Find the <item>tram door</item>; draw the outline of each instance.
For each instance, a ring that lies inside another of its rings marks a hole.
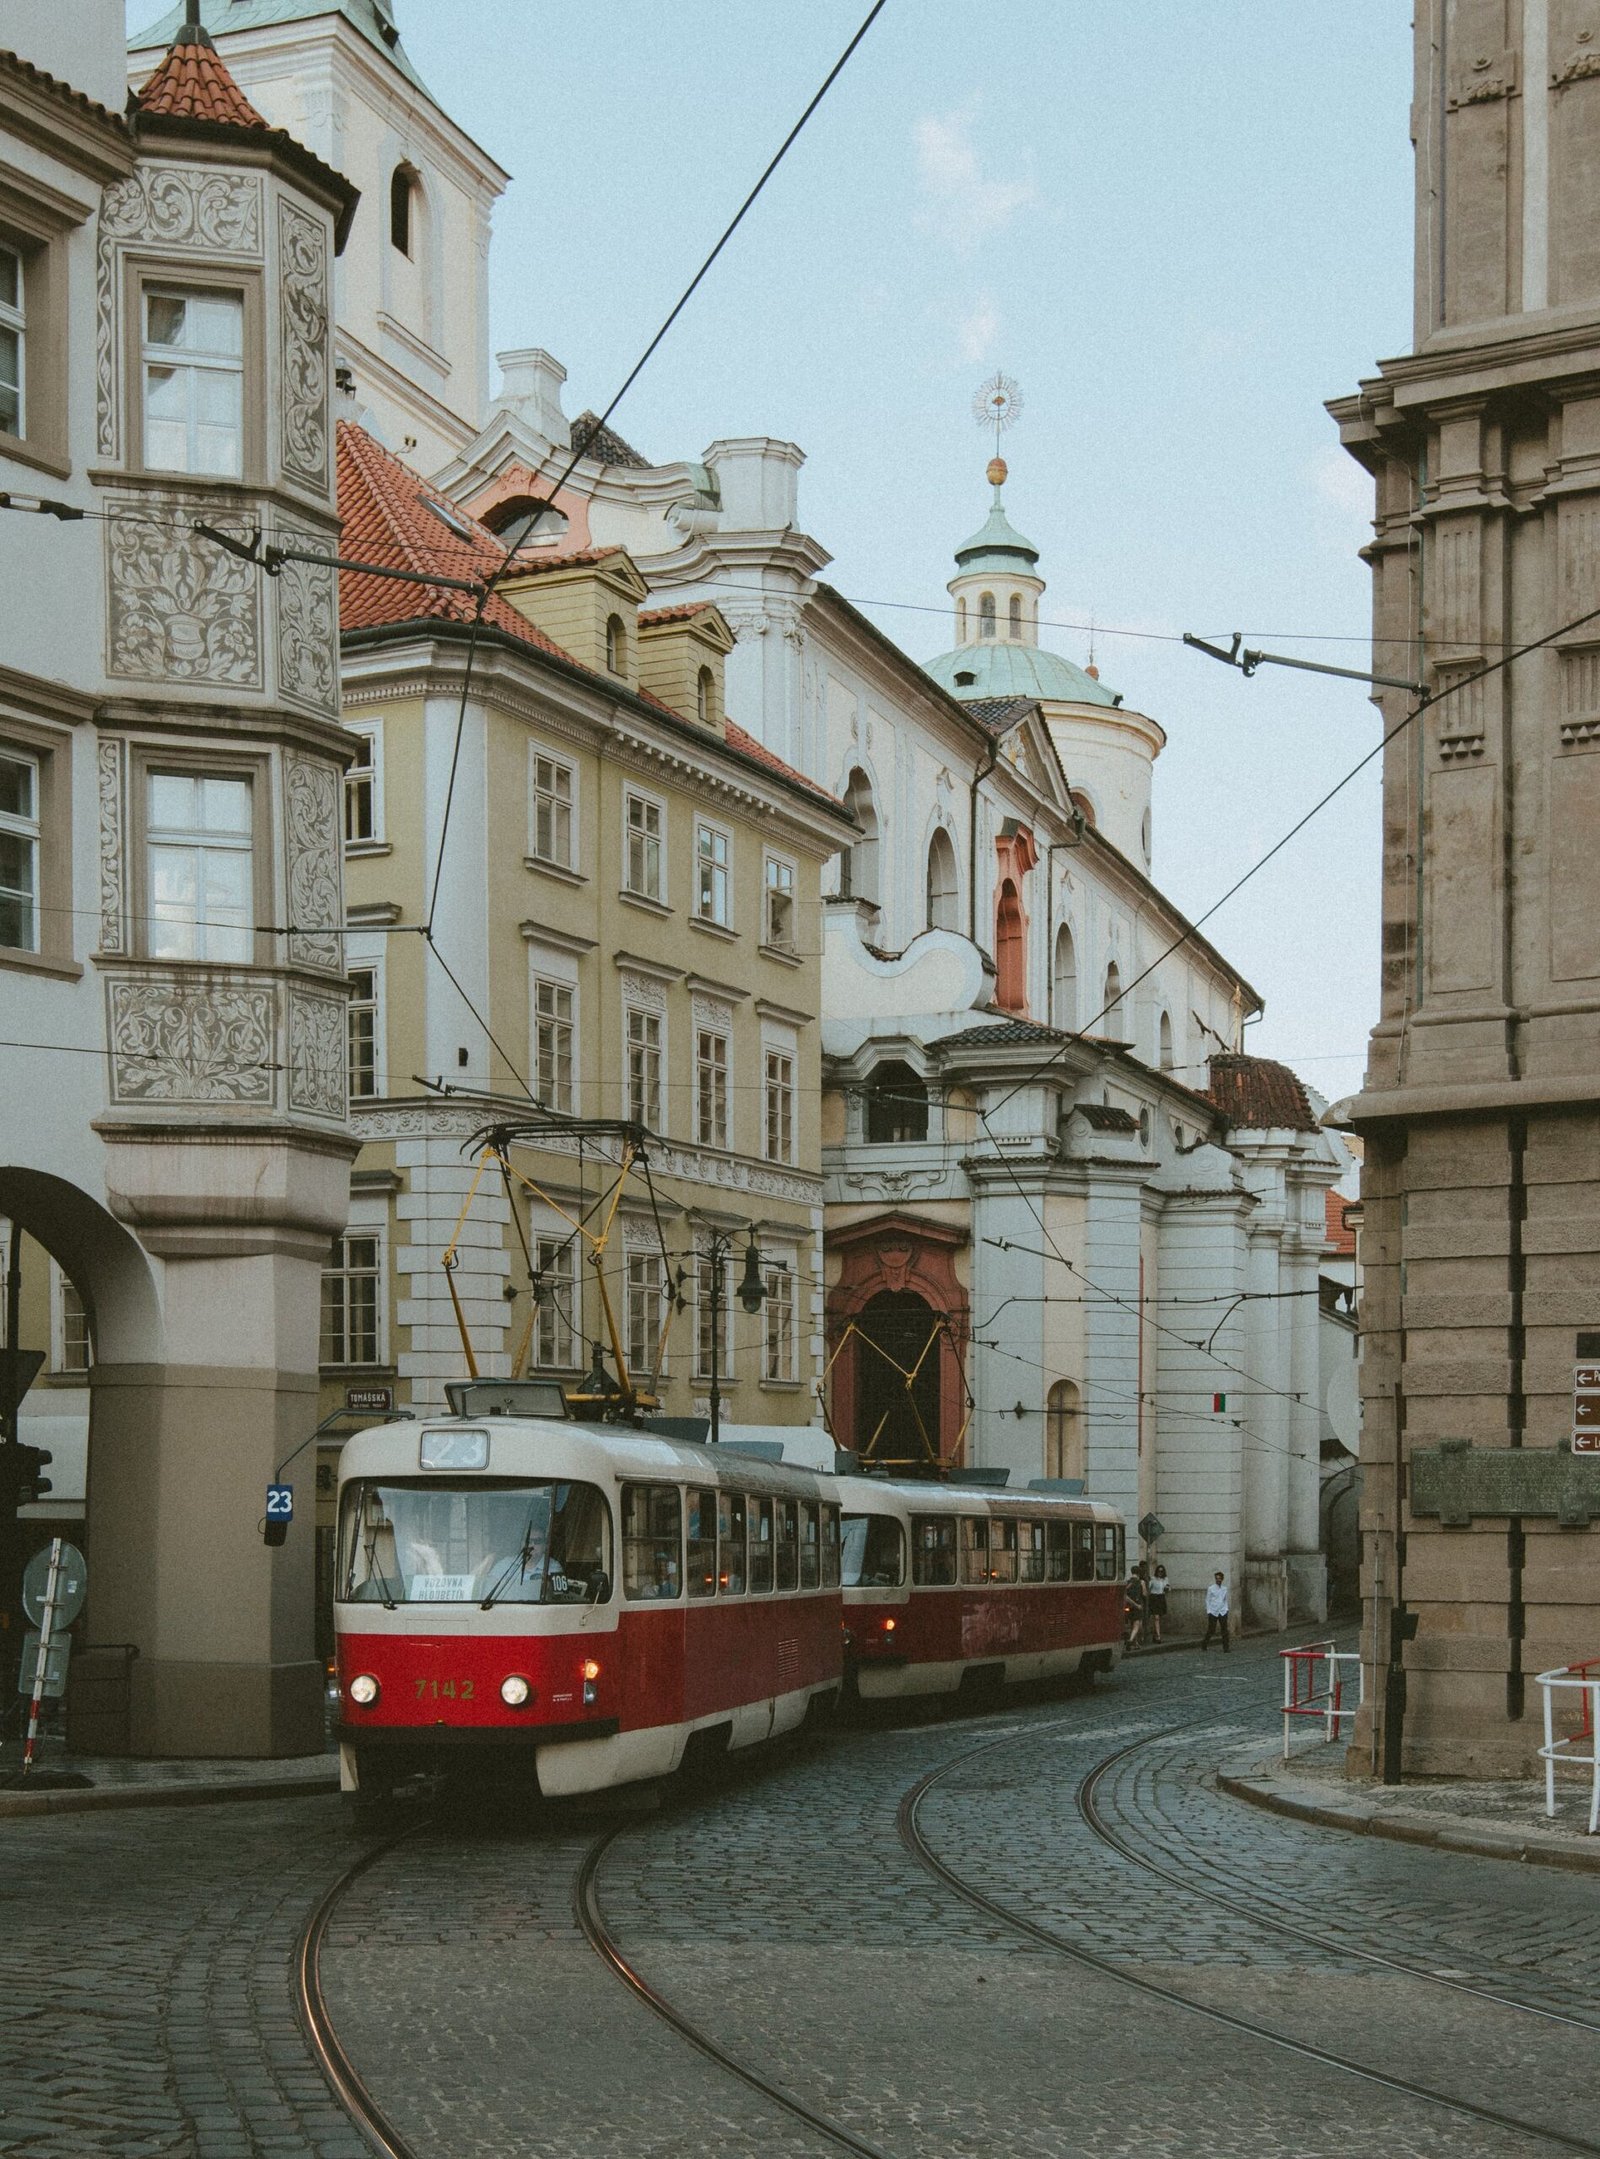
[[[883,1291],[871,1298],[855,1322],[863,1339],[857,1343],[857,1427],[853,1447],[863,1458],[883,1467],[901,1467],[914,1473],[932,1468],[939,1454],[942,1348],[939,1317],[927,1301],[913,1291]]]

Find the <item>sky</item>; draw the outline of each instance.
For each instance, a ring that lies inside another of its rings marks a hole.
[[[951,553],[986,514],[988,439],[970,415],[974,390],[998,368],[1020,383],[1024,410],[1006,438],[1008,514],[1042,551],[1044,641],[1082,662],[1091,619],[1101,676],[1168,732],[1154,780],[1155,876],[1193,920],[1377,740],[1378,716],[1359,684],[1265,671],[1248,680],[1170,641],[1182,630],[1231,634],[1345,666],[1366,664],[1370,490],[1322,406],[1410,344],[1409,10],[1395,0],[892,0],[613,422],[652,462],[695,457],[718,436],[765,433],[802,446],[801,524],[834,555],[827,577],[917,659],[948,648]],[[494,349],[542,344],[568,367],[567,412],[602,408],[867,11],[859,0],[395,0],[406,50],[441,104],[515,176],[496,213],[491,282]],[[1378,997],[1379,791],[1376,762],[1206,928],[1266,1000],[1246,1046],[1289,1061],[1329,1098],[1357,1087]]]

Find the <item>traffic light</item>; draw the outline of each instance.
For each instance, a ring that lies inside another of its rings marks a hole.
[[[19,1506],[34,1503],[53,1490],[52,1480],[40,1473],[54,1460],[50,1450],[19,1443],[14,1447],[16,1491],[15,1504]]]

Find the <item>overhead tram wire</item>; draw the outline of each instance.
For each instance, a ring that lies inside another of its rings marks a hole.
[[[527,532],[544,510],[554,507],[555,499],[603,431],[838,78],[888,1],[874,0],[865,17],[695,273],[669,311],[594,424],[579,435],[566,466],[544,496],[535,498],[513,526],[513,537],[498,568],[486,579],[475,609],[468,641],[454,744],[424,934],[431,942],[463,736],[466,710],[478,640],[489,598],[508,572]]]

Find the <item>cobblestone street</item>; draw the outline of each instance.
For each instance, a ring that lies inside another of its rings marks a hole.
[[[1600,1977],[1600,1877],[1383,1843],[1266,1815],[1216,1791],[1214,1774],[1272,1747],[1276,1644],[1204,1661],[1188,1655],[1137,1660],[1092,1694],[1011,1700],[993,1715],[859,1728],[741,1769],[707,1793],[670,1792],[662,1806],[511,1820],[446,1810],[376,1857],[337,1901],[320,1959],[325,2011],[357,2074],[416,2159],[752,2153],[992,2154],[1267,2155],[1513,2155],[1600,2148],[1589,2125]],[[122,2154],[222,2159],[275,2153],[351,2159],[369,2147],[331,2094],[297,2019],[292,1971],[311,1911],[362,1850],[333,1799],[304,1798],[23,1820],[6,1825],[3,1962],[8,1997],[0,2145],[10,2159]],[[595,1883],[602,1919],[627,1960],[712,2046],[834,2126],[832,2136],[739,2079],[628,1993],[583,1936],[573,1902],[580,1862],[608,1828]]]

